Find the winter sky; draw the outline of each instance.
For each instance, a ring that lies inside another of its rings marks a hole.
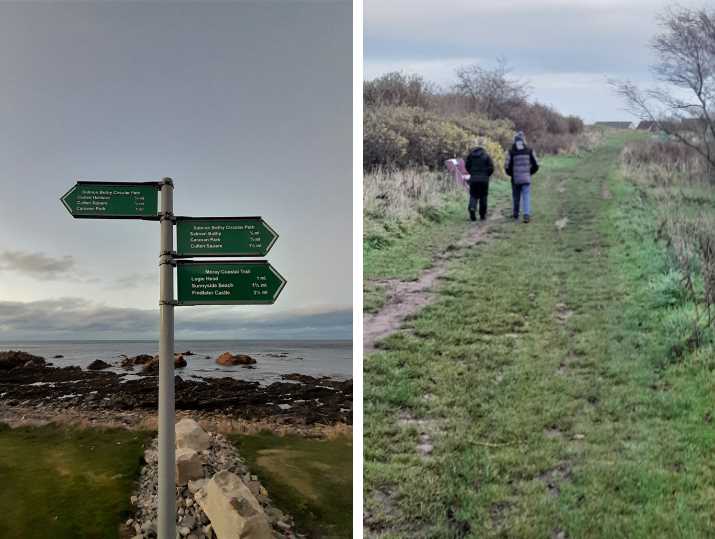
[[[626,79],[645,84],[652,82],[649,67],[654,59],[647,44],[658,29],[656,15],[675,3],[668,0],[444,0],[437,2],[430,0],[364,0],[364,77],[369,80],[391,70],[419,74],[445,88],[453,84],[455,68],[476,63],[493,67],[496,57],[504,57],[514,69],[513,75],[531,83],[534,97],[566,113],[579,115],[587,121],[633,119],[623,110],[623,104],[607,84],[607,78]],[[703,5],[703,1],[681,0],[680,5],[698,7]]]
[[[219,216],[261,215],[281,236],[267,257],[289,282],[275,306],[235,307],[178,307],[176,314],[177,338],[350,338],[352,329],[352,8],[349,1],[305,2],[275,1],[256,3],[105,3],[0,3],[0,205],[0,340],[52,339],[156,338],[158,329],[158,274],[159,224],[142,221],[72,219],[58,198],[78,180],[151,181],[170,175],[175,181],[174,207],[176,215]]]

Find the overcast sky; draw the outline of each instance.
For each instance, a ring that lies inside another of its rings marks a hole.
[[[647,43],[658,29],[656,15],[675,2],[664,0],[442,0],[438,2],[430,0],[364,0],[364,75],[368,80],[390,71],[421,74],[428,79],[446,87],[453,84],[455,67],[477,63],[492,67],[497,57],[505,57],[514,69],[514,75],[531,82],[534,97],[566,113],[579,115],[587,121],[632,119],[623,109],[622,103],[606,83],[607,78],[629,79],[641,83],[651,82],[649,66],[654,61]],[[682,0],[678,4],[686,6],[703,6],[703,1]]]
[[[72,219],[58,199],[78,180],[151,181],[170,175],[175,180],[174,213],[199,216],[260,215],[281,235],[267,258],[289,281],[275,306],[237,307],[179,307],[176,312],[177,338],[347,338],[351,337],[352,269],[352,130],[352,9],[349,1],[309,3],[287,0],[258,3],[62,3],[0,3],[0,268],[0,340],[70,338],[154,338],[158,329],[158,223],[137,221]]]

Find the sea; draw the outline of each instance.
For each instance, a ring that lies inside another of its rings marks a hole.
[[[227,377],[256,382],[266,385],[281,380],[282,375],[296,373],[319,377],[323,376],[343,380],[352,378],[352,341],[302,340],[243,340],[176,340],[175,352],[190,351],[196,355],[185,356],[187,367],[176,369],[176,374],[185,379],[195,379],[213,377]],[[112,365],[107,370],[122,374],[127,380],[141,376],[141,365],[129,371],[119,366],[124,354],[129,357],[141,354],[158,354],[158,341],[138,341],[87,340],[82,341],[64,341],[0,342],[0,351],[19,350],[42,357],[56,367],[78,366],[84,369],[94,360],[100,359]],[[216,363],[216,357],[225,352],[250,355],[256,359],[256,364],[249,366],[221,366]],[[62,358],[54,358],[60,354]]]

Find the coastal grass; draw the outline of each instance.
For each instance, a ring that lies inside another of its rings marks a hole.
[[[102,539],[118,537],[120,525],[128,516],[130,508],[129,499],[140,470],[144,444],[149,435],[137,431],[63,428],[54,426],[11,428],[0,424],[0,501],[5,515],[1,535],[8,539],[34,539],[93,538]]]
[[[671,271],[665,246],[657,241],[657,207],[618,171],[619,155],[630,134],[610,133],[603,144],[587,154],[546,158],[533,186],[533,222],[508,222],[495,226],[496,240],[479,245],[454,263],[439,286],[437,300],[406,323],[406,330],[377,343],[380,349],[364,358],[364,444],[365,534],[370,537],[592,537],[605,538],[706,537],[715,529],[715,431],[712,393],[715,388],[715,350],[709,347],[689,351],[675,359],[669,355],[677,335],[664,330],[663,322],[677,305],[663,299],[662,279]]]
[[[234,435],[230,437],[247,460],[250,469],[260,478],[277,507],[294,517],[298,531],[314,538],[346,538],[352,536],[352,444],[350,438],[314,439],[297,436],[278,436],[268,432],[250,435]]]
[[[423,271],[432,265],[435,255],[461,239],[473,225],[468,219],[467,209],[468,197],[466,190],[443,194],[439,205],[426,207],[415,206],[411,214],[403,212],[400,217],[384,217],[366,212],[364,219],[363,253],[364,259],[364,312],[376,312],[385,303],[385,287],[379,282],[388,279],[416,280]],[[509,181],[493,180],[490,185],[490,211],[492,215],[506,207],[510,191]],[[435,174],[431,174],[425,181],[429,181]]]

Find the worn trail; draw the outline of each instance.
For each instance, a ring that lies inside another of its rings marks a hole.
[[[377,313],[365,313],[363,320],[363,345],[365,352],[373,351],[377,342],[400,329],[404,321],[418,312],[434,299],[438,280],[445,275],[451,263],[464,256],[467,250],[487,240],[491,228],[497,223],[505,222],[502,212],[494,211],[495,217],[485,222],[476,222],[459,242],[449,245],[446,249],[435,256],[432,266],[423,272],[417,280],[381,279],[370,281],[385,288],[387,299]]]

